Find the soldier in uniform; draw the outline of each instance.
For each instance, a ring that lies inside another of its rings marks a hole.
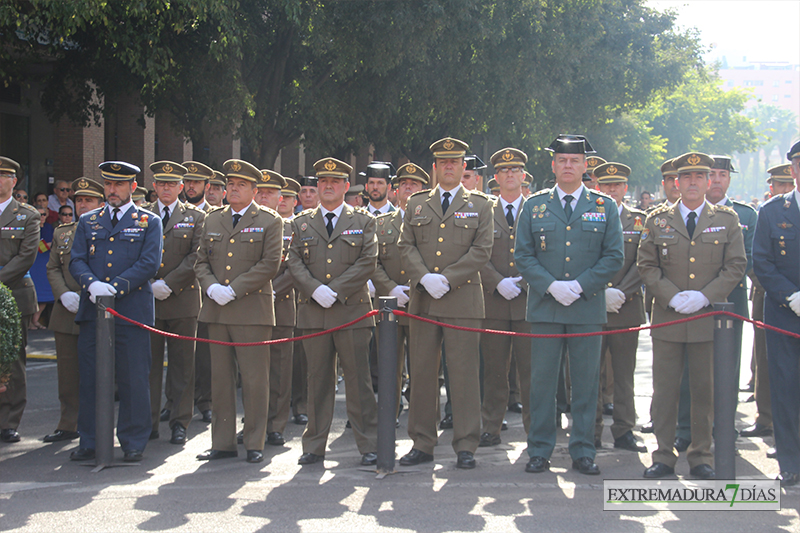
[[[466,166],[461,179],[462,186],[467,190],[475,190],[483,192],[482,175],[482,171],[488,167],[475,153],[464,158]]]
[[[398,245],[402,263],[411,281],[409,313],[456,325],[478,328],[485,317],[483,291],[480,272],[490,258],[492,249],[493,217],[491,200],[482,192],[465,190],[460,181],[465,167],[464,157],[469,146],[462,141],[448,137],[431,144],[430,148],[435,159],[434,168],[438,186],[429,192],[419,192],[409,198]],[[408,432],[413,441],[413,449],[400,459],[401,466],[433,461],[433,454],[437,439],[436,422],[438,418],[440,348],[443,339],[449,356],[449,374],[453,417],[453,448],[457,454],[457,468],[471,469],[477,465],[474,456],[480,437],[479,333],[459,331],[412,319],[410,323],[410,369],[412,382]]]
[[[187,337],[194,337],[197,332],[197,318],[200,312],[200,290],[193,270],[202,233],[205,212],[179,200],[179,195],[184,187],[181,179],[189,172],[186,167],[174,162],[162,161],[149,165],[154,177],[154,187],[158,195],[158,200],[144,208],[161,215],[163,234],[162,262],[151,286],[155,299],[156,329]],[[195,341],[167,338],[159,334],[151,333],[150,337],[153,360],[150,373],[150,392],[153,427],[150,438],[158,438],[159,408],[161,402],[165,343],[168,348],[169,360],[166,377],[166,396],[171,407],[168,420],[171,433],[170,443],[178,445],[185,444],[187,437],[186,431],[193,415],[195,395]]]
[[[301,187],[301,191],[298,196],[300,205],[299,209],[301,210],[314,209],[319,205],[320,201],[318,190],[318,186],[317,177],[311,176],[307,176],[299,180]]]
[[[585,186],[590,189],[597,189],[598,182],[597,177],[595,173],[595,169],[599,166],[606,163],[606,160],[598,156],[595,155],[587,157],[587,168],[586,173],[589,177],[588,181],[584,175],[583,181]]]
[[[632,170],[624,164],[612,162],[602,164],[595,168],[594,173],[598,181],[598,190],[610,196],[615,200],[622,227],[624,252],[624,265],[607,284],[605,291],[607,318],[606,330],[624,330],[645,323],[644,304],[641,286],[642,282],[636,263],[640,234],[644,228],[645,212],[625,206],[623,201],[628,188],[628,178]],[[634,378],[639,332],[627,332],[621,331],[611,335],[603,336],[601,351],[609,364],[613,375],[613,421],[611,432],[614,439],[614,447],[646,454],[647,448],[634,437],[632,430],[636,421],[634,397]],[[600,449],[603,426],[603,395],[598,396],[595,433],[595,446]]]
[[[69,272],[69,266],[77,222],[72,222],[60,226],[54,230],[53,242],[47,267],[47,276],[56,301],[49,322],[49,328],[54,331],[57,361],[58,394],[61,407],[60,419],[54,432],[45,436],[43,442],[55,442],[74,439],[79,437],[77,430],[79,403],[79,382],[80,378],[78,348],[79,326],[74,322],[79,307],[81,287]],[[74,202],[78,217],[104,205],[104,190],[103,185],[84,177],[74,180],[71,188],[75,191]]]
[[[295,287],[299,291],[297,321],[297,327],[304,335],[336,327],[362,316],[373,309],[366,282],[375,272],[377,252],[374,217],[364,210],[343,203],[352,166],[329,156],[314,163],[321,205],[296,216],[292,222],[293,237],[288,260]],[[377,410],[368,361],[368,347],[374,320],[370,318],[328,335],[304,340],[303,344],[308,361],[308,423],[303,434],[303,453],[297,463],[307,465],[323,460],[333,415],[337,377],[336,366],[337,353],[344,373],[347,413],[364,466],[377,463]]]
[[[115,296],[115,308],[120,314],[150,326],[154,326],[154,299],[150,281],[158,271],[162,253],[162,223],[156,214],[133,205],[132,196],[136,189],[135,177],[141,169],[129,163],[111,161],[100,164],[108,206],[85,213],[77,224],[69,271],[81,287],[81,299],[75,322],[79,323],[80,398],[78,424],[80,447],[70,455],[70,460],[85,461],[95,457],[95,410],[96,298],[100,296]],[[150,435],[152,425],[150,405],[149,376],[151,361],[149,332],[120,320],[115,320],[115,370],[120,402],[117,426],[117,434],[127,462],[140,461]]]
[[[135,191],[132,194],[132,201],[136,207],[140,207],[146,203],[146,199],[148,192],[146,188],[139,186],[137,186]]]
[[[272,280],[278,272],[282,248],[282,221],[276,212],[256,205],[254,199],[262,173],[251,164],[237,159],[224,162],[228,206],[211,211],[206,218],[195,270],[203,291],[209,298],[204,302],[199,319],[207,323],[210,339],[239,343],[250,343],[270,340],[275,322]],[[270,346],[227,346],[211,344],[211,354],[213,411],[212,416],[212,448],[196,457],[200,460],[213,460],[237,456],[236,427],[236,392],[237,368],[240,373],[245,416],[243,442],[247,451],[246,462],[257,463],[262,461],[268,415]]]
[[[764,307],[764,319],[768,324],[800,335],[800,264],[797,259],[800,254],[800,199],[796,190],[775,196],[761,207],[758,217],[753,249],[754,270],[766,292]],[[778,479],[783,487],[795,485],[800,481],[800,363],[800,339],[768,330],[766,336],[770,389],[776,452],[780,470]],[[793,145],[786,156],[791,163],[791,172],[796,184],[800,186],[800,142]]]
[[[291,219],[294,215],[294,209],[297,204],[300,187],[299,182],[291,178],[285,177],[286,185],[281,192],[281,198],[278,205],[277,212],[285,219]]]
[[[366,190],[369,200],[368,211],[375,216],[396,210],[394,206],[389,202],[387,198],[391,185],[394,169],[392,164],[378,161],[374,161],[367,166],[366,173]]]
[[[514,255],[516,232],[516,223],[523,204],[521,185],[524,178],[524,167],[528,159],[527,154],[515,148],[504,148],[494,153],[490,160],[495,169],[494,180],[499,186],[499,197],[493,201],[494,223],[494,235],[491,259],[481,270],[481,278],[483,285],[486,317],[482,323],[482,327],[488,329],[526,333],[530,330],[525,318],[528,287],[514,264]],[[481,334],[480,345],[483,362],[483,398],[481,410],[482,430],[479,446],[493,446],[501,443],[500,432],[509,397],[509,372],[512,354],[516,360],[521,387],[523,424],[527,433],[530,426],[530,364],[531,338],[500,335]]]
[[[744,274],[747,264],[742,233],[736,213],[729,207],[709,204],[704,198],[709,184],[708,173],[715,160],[708,155],[691,152],[674,159],[673,164],[678,174],[678,182],[681,198],[675,205],[656,208],[647,218],[638,250],[638,265],[641,276],[654,298],[652,323],[657,324],[711,311],[711,303],[724,301]],[[691,444],[688,449],[690,475],[700,479],[713,479],[715,474],[712,464],[711,445],[713,413],[713,328],[711,317],[673,326],[651,330],[653,342],[653,387],[652,414],[658,449],[652,454],[653,464],[643,472],[645,478],[659,478],[673,473],[677,458],[674,448],[680,385],[685,359],[689,366],[691,397]]]
[[[183,190],[187,203],[206,213],[213,207],[205,200],[206,191],[210,188],[209,180],[214,177],[214,171],[205,165],[201,163],[193,161],[188,161],[181,164],[187,170],[183,177],[184,190]]]
[[[35,208],[27,204],[19,203],[12,195],[20,168],[19,164],[13,160],[5,157],[0,157],[0,281],[11,290],[21,315],[22,341],[19,357],[12,365],[12,372],[6,392],[0,393],[0,441],[10,443],[17,442],[21,439],[17,430],[27,401],[26,378],[26,352],[28,324],[38,308],[34,284],[28,271],[32,267],[37,255],[40,232],[40,214]]]
[[[220,172],[214,169],[213,173],[213,177],[209,179],[209,185],[205,195],[205,200],[212,207],[222,207],[227,193],[226,188],[225,176]]]
[[[619,214],[611,198],[584,186],[581,179],[587,168],[586,155],[595,152],[583,136],[561,134],[547,149],[553,153],[552,167],[557,186],[539,192],[525,202],[517,227],[517,245],[515,249],[517,268],[529,285],[526,321],[531,322],[531,332],[551,334],[599,332],[606,320],[605,286],[623,265],[623,246]],[[560,363],[564,344],[568,347],[572,391],[571,410],[573,422],[569,446],[573,469],[588,476],[601,473],[595,462],[594,430],[595,410],[598,393],[601,337],[593,336],[563,339],[538,338],[532,350],[531,373],[531,425],[528,437],[528,455],[527,472],[538,473],[549,469],[549,459],[556,444],[556,399]]]

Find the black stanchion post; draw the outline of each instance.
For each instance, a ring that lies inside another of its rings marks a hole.
[[[737,362],[739,355],[735,353],[734,324],[735,319],[726,315],[714,316],[714,427],[715,463],[716,479],[731,480],[735,479],[735,449],[736,431],[734,426],[738,389],[738,367]],[[714,311],[721,311],[734,312],[734,303],[714,303]]]
[[[395,435],[397,412],[397,322],[393,311],[397,309],[397,299],[393,297],[379,297],[379,304],[380,311],[378,329],[378,404],[377,467],[379,475],[385,475],[393,472],[395,464]]]
[[[96,347],[96,472],[113,464],[114,430],[114,388],[115,358],[114,317],[105,308],[114,308],[114,296],[99,296],[97,300]]]

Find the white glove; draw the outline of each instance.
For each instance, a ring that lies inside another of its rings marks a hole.
[[[61,302],[67,310],[71,313],[77,313],[79,307],[80,301],[80,297],[78,293],[69,291],[62,294],[60,298]]]
[[[95,304],[97,296],[114,296],[118,291],[110,284],[98,281],[94,281],[89,285],[88,289],[90,301]]]
[[[606,306],[607,312],[612,313],[618,313],[620,309],[625,302],[626,298],[623,292],[618,289],[611,287],[605,289],[606,302]]]
[[[331,307],[336,301],[338,294],[331,289],[326,285],[321,285],[312,293],[312,298],[324,308],[327,309]]]
[[[516,284],[523,279],[521,275],[516,277],[508,277],[501,280],[496,287],[499,294],[509,301],[517,297],[522,292],[521,288]]]
[[[222,286],[221,284],[215,283],[210,286],[207,290],[207,295],[219,305],[223,306],[229,303],[235,299],[235,293],[230,287]]]
[[[792,310],[800,317],[800,291],[794,293],[790,296],[788,298],[789,305]]]
[[[368,280],[367,282],[370,298],[375,298],[376,292],[375,286],[371,280]]]
[[[398,307],[405,307],[409,300],[409,296],[406,292],[409,290],[409,286],[402,285],[398,285],[390,291],[389,296],[396,297]]]
[[[553,281],[546,291],[551,294],[557,302],[564,306],[569,306],[580,297],[580,293],[575,293],[572,288],[571,282],[565,281]]]
[[[440,274],[427,273],[421,278],[420,282],[426,290],[433,298],[438,300],[446,294],[451,289],[446,277]]]
[[[164,280],[157,280],[151,283],[151,287],[155,298],[161,301],[166,299],[171,295],[172,291],[165,282]]]
[[[680,292],[675,295],[669,302],[668,307],[671,307],[677,310],[677,308],[681,306],[686,300],[688,296],[685,291],[684,292]]]
[[[699,291],[688,290],[686,291],[682,291],[686,296],[684,301],[674,308],[678,313],[685,314],[691,314],[700,310],[709,304],[708,299]]]
[[[583,293],[583,290],[580,284],[580,283],[575,280],[571,280],[573,281],[568,281],[567,283],[570,288],[575,294],[579,295]]]

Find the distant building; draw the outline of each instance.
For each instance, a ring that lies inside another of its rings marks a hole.
[[[727,90],[737,87],[753,88],[755,98],[747,103],[747,107],[753,107],[760,102],[766,105],[773,105],[793,112],[798,118],[798,124],[800,128],[800,65],[781,62],[748,62],[745,57],[741,63],[735,64],[722,57],[719,74],[723,82],[722,89]]]

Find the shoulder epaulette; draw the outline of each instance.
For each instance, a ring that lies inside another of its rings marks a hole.
[[[637,208],[629,207],[628,206],[628,211],[632,214],[646,217],[647,213]]]
[[[468,192],[470,193],[468,194],[475,195],[476,195],[484,198],[488,200],[490,199],[490,196],[483,192],[478,190],[472,190]]]
[[[429,189],[424,189],[420,191],[418,191],[409,196],[409,198],[424,194],[430,194],[431,190]]]
[[[731,214],[736,214],[735,210],[733,208],[723,205],[716,205],[715,207],[717,211],[720,211],[725,212]]]
[[[654,209],[648,213],[648,216],[650,216],[664,212],[670,209],[671,209],[672,206],[668,204],[662,204]]]
[[[613,200],[616,202],[611,196],[598,190],[594,189],[588,189],[590,193],[603,197],[607,199]]]
[[[531,197],[539,196],[545,194],[550,193],[551,189],[547,188],[540,190],[532,194]]]
[[[74,222],[70,222],[72,223],[67,223],[59,225],[54,231],[57,232],[60,230],[69,228],[70,227],[74,226],[78,223]]]
[[[145,215],[146,214],[154,216],[159,216],[158,214],[148,209],[142,208],[144,207],[139,206],[138,209],[142,211],[145,211]]]
[[[32,212],[38,212],[33,206],[25,203],[21,203],[19,204],[21,208],[24,208]]]
[[[740,206],[741,207],[747,208],[755,212],[755,208],[753,208],[750,204],[736,200],[732,200],[733,203]]]
[[[381,213],[376,216],[376,218],[384,218],[392,215],[400,211],[398,210],[394,210],[396,211],[389,211],[385,213]]]

